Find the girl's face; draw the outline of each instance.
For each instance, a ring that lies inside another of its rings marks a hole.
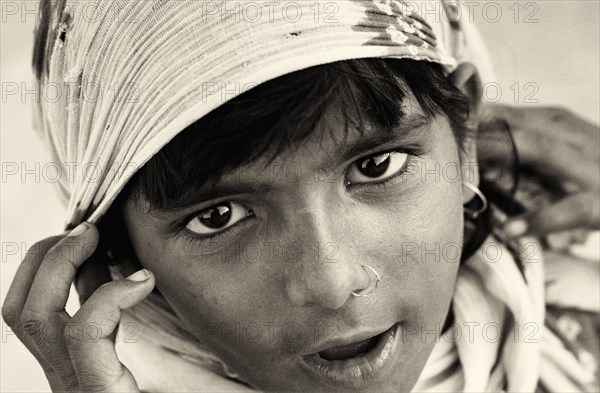
[[[351,130],[345,140],[330,135],[343,135],[342,122],[332,110],[327,119],[324,132],[317,131],[304,145],[280,154],[274,162],[257,162],[226,174],[214,188],[199,189],[190,205],[177,211],[152,211],[130,200],[125,204],[125,222],[140,263],[154,273],[159,290],[189,330],[247,382],[260,390],[293,391],[357,390],[364,391],[409,391],[415,384],[446,320],[457,273],[463,236],[463,203],[458,145],[447,121],[441,116],[428,121],[413,96],[409,95],[404,103],[406,118],[394,134],[373,128],[365,129],[363,137]],[[375,276],[365,265],[372,267],[383,278],[366,298],[351,295],[372,287]]]

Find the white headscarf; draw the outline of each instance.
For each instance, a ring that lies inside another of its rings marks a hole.
[[[46,141],[52,160],[63,169],[58,186],[67,210],[65,226],[68,230],[84,220],[95,223],[102,217],[130,177],[178,133],[225,102],[261,83],[295,71],[336,61],[372,57],[407,58],[441,63],[449,73],[460,63],[473,62],[488,75],[490,69],[486,52],[479,36],[455,1],[348,0],[282,1],[229,0],[222,1],[141,0],[135,2],[112,0],[47,0],[41,8],[51,22],[38,24],[36,51],[41,89],[48,93],[36,109],[38,126]]]

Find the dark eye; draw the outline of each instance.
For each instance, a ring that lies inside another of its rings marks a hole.
[[[226,229],[234,225],[238,222],[248,217],[252,216],[252,212],[247,208],[237,203],[231,201],[227,201],[214,206],[200,212],[191,220],[186,224],[186,229],[194,233],[202,235],[209,235],[224,231]]]
[[[399,174],[403,170],[408,159],[408,154],[399,152],[386,152],[364,158],[354,163],[350,168],[347,174],[346,179],[347,183],[353,184],[360,183],[380,183]]]

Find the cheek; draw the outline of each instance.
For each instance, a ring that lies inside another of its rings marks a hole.
[[[382,228],[371,232],[368,237],[371,241],[372,259],[386,261],[386,266],[389,271],[390,279],[398,283],[395,289],[398,297],[409,300],[413,308],[427,308],[439,317],[444,313],[451,298],[459,265],[463,239],[463,214],[461,200],[461,183],[435,182],[425,182],[413,198],[409,198],[399,205],[373,216],[373,227]],[[444,305],[436,309],[435,305]],[[378,247],[381,243],[386,247]]]
[[[145,255],[144,264],[154,269],[156,275],[157,287],[179,315],[195,329],[205,323],[226,320],[225,316],[235,315],[243,318],[248,305],[244,300],[248,292],[248,277],[241,277],[237,269],[226,269],[234,264],[220,263],[199,253],[188,252],[170,244],[165,244],[161,247],[156,245],[154,250],[150,248],[144,251]]]
[[[156,278],[156,287],[181,319],[192,332],[199,330],[206,331],[208,322],[219,320],[219,312],[231,308],[232,300],[238,294],[235,287],[222,287],[234,280],[214,280],[209,278],[221,275],[227,275],[227,272],[215,273],[206,260],[201,254],[187,250],[178,242],[169,242],[165,240],[157,233],[151,233],[138,228],[130,235],[137,255],[142,265],[152,271]]]
[[[435,130],[434,134],[439,135],[428,156],[419,161],[407,182],[411,182],[410,187],[400,190],[396,198],[370,218],[372,228],[381,228],[374,231],[369,237],[373,243],[371,249],[375,251],[374,259],[385,260],[394,287],[390,298],[402,303],[402,313],[415,322],[431,324],[433,329],[436,323],[443,324],[453,293],[463,245],[463,225],[462,182],[460,178],[458,149],[450,131]],[[385,248],[374,247],[377,244],[387,244]]]
[[[278,326],[283,316],[273,312],[275,300],[269,297],[272,291],[259,281],[264,278],[260,263],[255,261],[248,262],[241,266],[231,261],[224,260],[228,254],[223,251],[223,256],[216,257],[204,255],[199,252],[184,252],[178,242],[156,242],[147,246],[139,255],[144,265],[155,272],[157,287],[187,330],[193,334],[206,349],[216,354],[226,363],[240,368],[239,361],[275,351],[279,343],[270,336],[269,326]]]
[[[459,267],[463,241],[463,216],[460,185],[443,182],[439,182],[428,187],[430,197],[424,199],[422,213],[415,217],[416,223],[412,232],[406,235],[407,241],[403,242],[401,264],[403,269],[406,292],[412,294],[409,298],[422,299],[418,306],[430,316],[424,319],[434,318],[436,322],[443,318],[451,300],[457,273]]]

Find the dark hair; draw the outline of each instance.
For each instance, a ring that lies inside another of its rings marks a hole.
[[[351,124],[360,132],[365,122],[389,131],[399,125],[404,115],[401,105],[410,88],[425,113],[430,118],[441,114],[447,117],[460,148],[471,134],[465,124],[469,116],[470,101],[446,76],[441,65],[423,61],[371,58],[344,61],[313,67],[280,77],[255,87],[223,105],[186,128],[144,165],[129,182],[107,214],[106,219],[112,228],[109,233],[121,233],[124,229],[119,219],[122,203],[132,195],[137,201],[142,195],[152,208],[170,208],[178,198],[210,181],[216,181],[225,173],[260,157],[274,158],[283,151],[304,141],[312,134],[328,109],[333,108],[341,112],[346,132]],[[117,239],[127,238],[118,234]]]

